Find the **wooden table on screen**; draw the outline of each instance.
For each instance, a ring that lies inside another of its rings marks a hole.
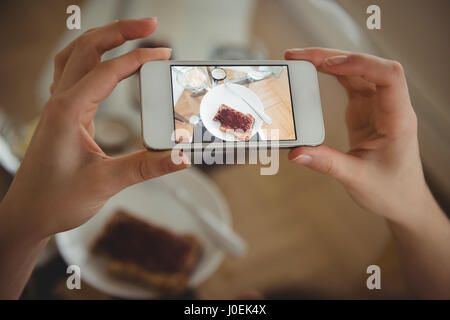
[[[279,129],[280,140],[290,140],[295,139],[295,130],[293,122],[293,116],[287,70],[284,68],[278,77],[272,76],[266,79],[245,84],[245,86],[254,92],[262,102],[265,112],[272,120],[272,124],[263,123],[262,129],[269,133],[271,129]],[[199,108],[204,95],[197,96],[193,95],[192,91],[185,89],[182,93],[175,105],[175,112],[188,120],[191,116],[196,115],[200,112]],[[246,74],[225,68],[227,75],[227,82],[247,76]],[[176,128],[182,128],[188,131],[192,135],[193,129],[193,125],[189,123],[183,123],[176,120]]]

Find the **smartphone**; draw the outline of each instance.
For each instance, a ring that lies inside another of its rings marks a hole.
[[[166,150],[181,146],[195,150],[201,150],[208,146],[218,148],[226,144],[239,148],[258,147],[259,143],[277,142],[279,147],[314,146],[321,144],[325,136],[318,82],[317,71],[310,62],[304,61],[265,60],[258,61],[153,61],[145,63],[140,69],[140,86],[142,133],[143,140],[146,147],[153,150]]]

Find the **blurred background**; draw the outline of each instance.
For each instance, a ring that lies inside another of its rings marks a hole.
[[[405,68],[413,104],[419,120],[419,137],[426,178],[441,206],[448,212],[450,201],[450,118],[449,63],[448,58],[450,21],[447,16],[450,8],[450,2],[443,0],[424,1],[418,0],[377,1],[373,0],[228,0],[160,1],[120,0],[60,1],[2,0],[0,4],[1,37],[0,62],[0,192],[5,193],[26,147],[42,108],[48,98],[52,76],[54,55],[72,40],[88,29],[119,19],[158,16],[158,31],[147,40],[130,42],[104,56],[110,58],[137,47],[169,46],[173,48],[173,58],[181,60],[229,59],[282,59],[285,48],[323,46],[370,53],[400,61]],[[244,258],[236,259],[227,257],[213,276],[186,296],[204,299],[231,299],[248,290],[257,290],[272,298],[406,298],[406,290],[395,248],[385,221],[359,208],[337,182],[290,163],[286,159],[287,151],[281,151],[279,174],[272,176],[261,176],[259,166],[217,166],[200,168],[219,188],[229,205],[235,230],[248,242],[249,252]],[[120,84],[112,95],[102,103],[96,121],[108,131],[118,127],[127,128],[126,139],[109,140],[103,138],[101,129],[96,140],[112,153],[129,151],[141,147],[136,78],[132,78]],[[24,293],[24,298],[112,298],[84,283],[84,290],[67,291],[64,263],[51,243],[44,253]],[[319,78],[326,131],[326,143],[341,150],[348,148],[344,118],[346,96],[336,79],[321,74]],[[369,291],[366,287],[366,267],[377,263],[382,269],[382,290]],[[81,7],[81,30],[67,30],[66,25],[66,7],[74,3]],[[375,3],[381,7],[381,30],[367,30],[366,25],[366,7]]]

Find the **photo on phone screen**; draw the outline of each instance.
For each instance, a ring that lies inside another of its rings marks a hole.
[[[296,140],[296,134],[289,80],[289,73],[287,65],[248,66],[214,65],[205,66],[171,65],[172,93],[174,112],[174,123],[175,133],[174,138],[177,143],[202,143],[224,141],[249,141],[272,140],[289,141]]]

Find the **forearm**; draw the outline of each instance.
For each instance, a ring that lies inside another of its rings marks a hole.
[[[391,229],[396,242],[408,287],[409,287],[414,298],[439,299],[450,299],[450,222],[441,209],[427,188],[412,206],[404,206],[409,212],[411,217],[419,217],[403,223],[390,222]]]
[[[0,299],[15,299],[19,298],[35,266],[38,257],[48,241],[48,238],[36,238],[33,233],[28,232],[20,226],[20,221],[16,220],[14,214],[0,205]]]

